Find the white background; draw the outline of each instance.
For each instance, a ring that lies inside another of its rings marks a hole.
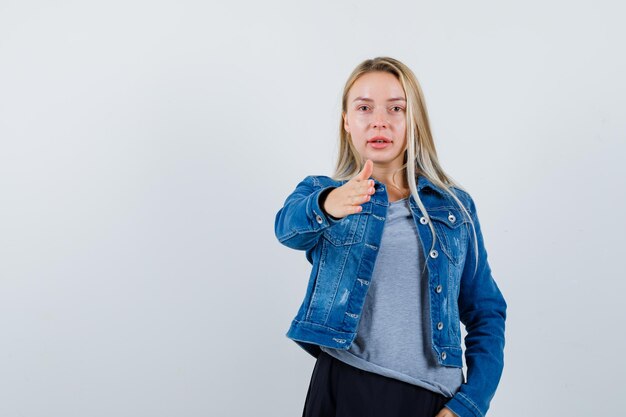
[[[296,184],[308,174],[332,174],[337,148],[341,89],[350,72],[362,60],[382,55],[396,57],[414,69],[424,89],[441,163],[473,195],[478,208],[493,274],[509,304],[504,374],[488,415],[498,417],[619,415],[623,410],[626,337],[624,306],[626,135],[626,75],[624,9],[619,1],[520,1],[301,2],[105,1],[44,2],[0,0],[0,417],[171,416],[300,416],[315,359],[284,335],[303,298],[310,267],[303,254],[280,245],[274,234],[274,216]]]

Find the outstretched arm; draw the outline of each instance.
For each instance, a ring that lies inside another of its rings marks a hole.
[[[323,201],[327,195],[334,187],[321,188],[314,185],[313,176],[307,176],[286,199],[284,205],[275,216],[275,234],[279,242],[293,249],[306,250],[314,246],[324,230],[339,221],[327,215],[322,209]]]
[[[275,233],[279,241],[285,245],[294,249],[307,250],[315,245],[324,230],[338,222],[344,217],[361,211],[361,204],[369,201],[370,195],[374,193],[373,181],[369,179],[373,169],[373,161],[367,160],[362,170],[353,178],[339,187],[322,187],[314,184],[314,176],[307,176],[287,198],[283,206],[276,215],[275,224]]]

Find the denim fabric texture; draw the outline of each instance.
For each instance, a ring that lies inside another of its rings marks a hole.
[[[417,183],[418,192],[437,234],[434,250],[430,250],[433,240],[428,221],[411,195],[409,204],[425,256],[429,279],[429,291],[432,338],[430,342],[440,365],[462,368],[463,358],[460,323],[464,323],[467,333],[465,340],[466,381],[445,405],[460,417],[481,417],[486,414],[502,374],[505,338],[506,302],[491,273],[474,201],[469,194],[457,188],[452,189],[468,210],[475,225],[478,248],[477,262],[471,224],[453,199],[421,174]],[[312,267],[304,299],[286,335],[314,357],[320,354],[320,345],[340,349],[348,349],[355,337],[381,239],[386,214],[389,203],[384,184],[375,180],[375,192],[367,203],[362,204],[362,211],[337,220],[325,214],[320,205],[321,196],[348,181],[338,181],[326,176],[306,176],[287,198],[275,218],[275,234],[280,243],[290,248],[304,251]]]

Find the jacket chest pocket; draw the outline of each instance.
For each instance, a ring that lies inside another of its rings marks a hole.
[[[367,203],[362,205],[363,210],[358,213],[349,215],[343,218],[340,222],[333,225],[324,231],[323,235],[332,245],[337,246],[350,245],[360,243],[363,239],[368,216],[371,212],[371,203]]]
[[[456,208],[446,208],[428,211],[435,229],[440,246],[443,251],[453,264],[458,264],[465,259],[466,255],[469,235],[468,228],[472,227],[468,219]]]

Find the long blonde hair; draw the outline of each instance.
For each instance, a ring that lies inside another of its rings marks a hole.
[[[348,95],[352,86],[359,77],[369,72],[386,72],[395,76],[399,81],[405,93],[407,102],[406,113],[406,124],[407,148],[404,155],[404,163],[398,171],[404,171],[411,194],[422,212],[427,219],[433,238],[431,250],[434,248],[437,237],[429,215],[417,192],[417,178],[420,174],[426,177],[435,185],[449,194],[459,207],[471,224],[474,237],[476,260],[478,255],[477,239],[474,224],[468,211],[452,189],[454,187],[467,192],[463,187],[444,171],[439,162],[431,131],[425,100],[420,84],[411,69],[398,60],[388,57],[376,57],[362,62],[356,67],[349,77],[344,87],[342,98],[342,115],[346,115]],[[364,163],[352,143],[350,133],[345,130],[342,116],[340,120],[339,139],[339,150],[336,167],[333,176],[334,180],[349,180],[362,170]]]

